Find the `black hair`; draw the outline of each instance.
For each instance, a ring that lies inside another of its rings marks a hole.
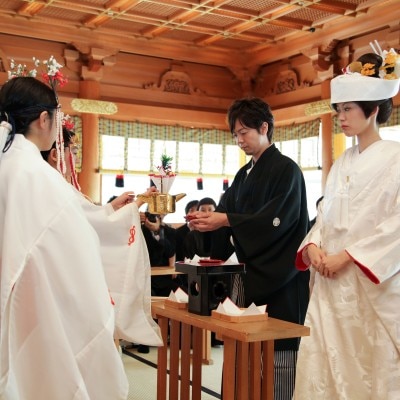
[[[382,57],[374,53],[366,53],[358,58],[357,60],[359,63],[360,61],[363,66],[366,64],[373,64],[374,68],[374,74],[368,76],[372,77],[379,78],[379,74],[380,68],[382,65],[383,61]]]
[[[393,107],[393,102],[392,97],[388,99],[379,100],[371,101],[354,101],[362,110],[364,114],[365,118],[369,118],[373,111],[379,106],[378,114],[376,119],[378,124],[382,124],[387,122],[390,117],[392,113]],[[366,64],[373,64],[374,74],[369,76],[372,78],[379,79],[379,72],[382,65],[383,61],[382,57],[374,53],[366,53],[358,58],[357,61],[361,62],[363,66]],[[332,104],[333,108],[337,111],[337,104]],[[390,73],[389,68],[386,72]]]
[[[73,131],[69,130],[63,126],[63,134],[64,148],[68,148],[71,145],[72,141],[71,139],[75,136],[75,133]],[[56,141],[55,141],[50,149],[45,151],[41,151],[41,154],[44,160],[47,161],[50,153],[52,149],[56,149]]]
[[[274,118],[270,106],[260,98],[245,98],[234,101],[228,111],[228,122],[231,133],[234,133],[235,124],[237,120],[244,126],[255,129],[259,132],[263,123],[267,121],[268,125],[267,137],[271,143],[274,127]]]
[[[186,204],[185,209],[185,214],[186,216],[192,207],[196,207],[197,208],[199,201],[197,200],[194,200],[190,201]]]
[[[379,106],[379,110],[377,116],[377,123],[382,124],[388,121],[392,112],[393,108],[393,101],[391,98],[385,100],[375,101],[361,102],[356,102],[360,107],[363,111],[366,118],[368,118],[377,106]]]
[[[198,202],[197,209],[199,209],[201,205],[213,205],[216,209],[217,205],[216,203],[212,198],[208,197],[204,197],[206,198],[203,198]]]
[[[33,77],[16,77],[11,79],[3,85],[0,91],[0,114],[1,120],[6,120],[12,125],[12,131],[8,137],[3,150],[1,151],[6,152],[12,144],[16,132],[25,136],[28,132],[30,124],[35,120],[38,119],[43,111],[47,111],[51,118],[58,106],[58,102],[55,92],[49,86]]]

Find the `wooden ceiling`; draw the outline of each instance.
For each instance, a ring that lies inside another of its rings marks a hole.
[[[110,53],[122,52],[237,68],[251,68],[270,63],[315,49],[328,55],[333,40],[344,40],[387,27],[399,34],[400,0],[46,0],[0,0],[0,32],[15,35],[66,43],[80,50],[91,48],[101,48]]]

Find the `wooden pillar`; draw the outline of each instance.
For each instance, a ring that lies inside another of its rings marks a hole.
[[[333,149],[333,153],[334,161],[338,159],[341,154],[346,150],[346,137],[344,133],[338,133],[334,135]]]
[[[79,176],[79,185],[80,183],[82,193],[88,196],[94,202],[99,204],[101,200],[101,180],[100,180],[98,155],[99,147],[99,141],[98,137],[99,127],[99,119],[98,114],[82,113],[82,167]],[[100,82],[87,80],[88,81],[81,81],[79,94],[80,98],[90,99],[95,100],[100,98]]]
[[[325,186],[327,177],[333,162],[333,150],[332,145],[333,141],[332,124],[332,117],[331,113],[327,113],[321,115],[322,155],[322,170],[321,189],[323,194]],[[322,99],[330,99],[330,80],[327,80],[321,83],[321,95]]]

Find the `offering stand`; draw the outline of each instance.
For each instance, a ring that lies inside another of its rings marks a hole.
[[[153,314],[157,317],[165,346],[158,347],[157,389],[157,400],[190,400],[201,400],[201,378],[202,330],[208,330],[214,332],[224,340],[223,377],[222,376],[223,400],[262,400],[273,400],[274,394],[273,386],[274,366],[274,340],[305,336],[309,335],[309,328],[304,326],[270,318],[252,322],[228,322],[212,316],[198,315],[185,310],[166,306],[161,302],[157,302],[152,305]],[[170,327],[170,360],[168,369],[168,348],[167,343],[168,327]],[[167,398],[167,380],[169,376],[168,393]],[[190,381],[193,387],[190,394]],[[191,346],[194,350],[191,357]]]
[[[231,297],[233,278],[235,274],[241,274],[245,273],[245,266],[243,263],[233,264],[224,264],[218,260],[210,260],[204,259],[197,263],[193,263],[175,262],[176,271],[188,274],[188,294],[189,298],[188,307],[189,312],[204,315],[211,315],[211,312],[218,307],[219,303],[224,301],[227,297]]]

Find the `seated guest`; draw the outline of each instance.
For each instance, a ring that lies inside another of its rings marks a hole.
[[[208,232],[203,232],[192,230],[186,236],[184,243],[184,257],[192,259],[196,255],[200,257],[209,257],[211,254],[211,234]],[[216,208],[216,203],[213,199],[209,197],[205,197],[198,202],[197,211],[208,212],[214,212]]]
[[[175,229],[163,223],[160,215],[153,214],[145,212],[147,213],[141,213],[142,230],[147,246],[150,259],[150,263],[152,267],[161,266],[166,266],[175,267]],[[171,290],[174,291],[181,285],[179,279],[174,275],[163,275],[159,276],[151,276],[151,294],[154,296],[169,296]]]
[[[185,257],[184,254],[184,241],[187,235],[190,231],[189,223],[187,220],[186,223],[176,229],[176,261],[183,261]],[[185,216],[189,215],[197,211],[198,204],[198,200],[193,200],[188,202],[185,208]]]

